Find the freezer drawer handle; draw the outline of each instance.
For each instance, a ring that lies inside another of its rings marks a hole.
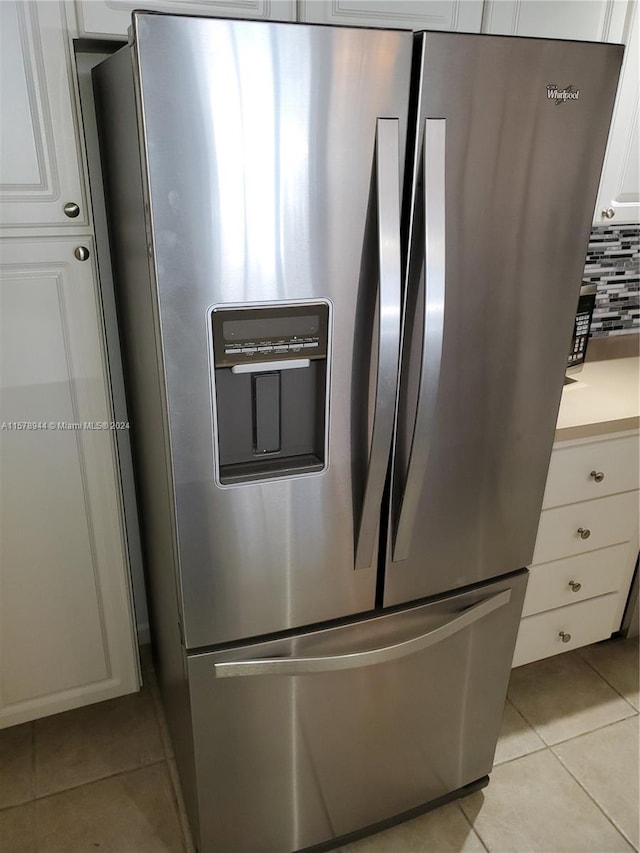
[[[427,465],[432,427],[435,414],[441,366],[444,326],[446,241],[445,224],[445,167],[446,119],[426,119],[423,144],[425,257],[424,265],[425,309],[419,393],[405,484],[394,538],[393,561],[408,559],[418,507]]]
[[[378,119],[376,131],[376,170],[379,278],[379,340],[374,415],[366,481],[356,543],[355,569],[369,568],[372,564],[374,547],[377,537],[380,509],[392,439],[399,364],[401,280],[400,245],[400,172],[399,119]]]
[[[216,678],[267,675],[295,676],[313,673],[328,672],[359,668],[394,661],[426,649],[448,638],[509,603],[512,591],[508,589],[493,595],[466,609],[443,624],[426,633],[402,642],[381,648],[370,649],[338,655],[291,658],[269,658],[223,662],[214,664]]]

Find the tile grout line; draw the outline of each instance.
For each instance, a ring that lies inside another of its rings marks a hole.
[[[462,808],[459,802],[456,804],[464,819],[467,823],[480,842],[483,847],[487,853],[490,853],[489,848],[482,837],[480,833],[468,817],[465,812]]]
[[[638,709],[632,702],[612,684],[608,680],[603,674],[592,665],[590,661],[581,655],[579,649],[577,649],[580,658],[613,690],[628,704],[633,708],[636,714],[640,713]]]
[[[608,728],[633,719],[635,717],[639,716],[638,711],[636,713],[623,718],[605,723],[587,731],[572,736],[552,744],[550,744],[548,748],[552,749],[570,742],[577,739],[593,733],[601,731]]]
[[[629,839],[624,831],[614,822],[601,805],[595,798],[574,774],[571,770],[551,748],[551,753],[560,764],[594,804],[623,839],[628,842],[634,852],[638,849],[634,843]]]
[[[513,700],[514,699],[507,695],[507,698],[511,703],[516,710],[539,738],[543,743],[545,748],[548,748],[550,745],[545,739],[532,722],[528,718]],[[542,750],[534,750],[537,752]]]
[[[620,698],[624,699],[625,703],[632,709],[634,713],[626,717],[621,718],[612,722],[620,722],[625,719],[629,719],[633,716],[637,716],[640,712],[621,694],[598,672],[592,667],[588,663],[579,653],[579,650],[572,650],[571,654],[578,652],[578,656],[583,662],[589,666],[591,670],[603,680]],[[519,707],[511,696],[507,693],[506,701],[509,701],[542,741],[549,748],[557,744],[548,743],[542,734]],[[558,744],[590,732],[598,730],[612,724],[613,723],[605,723],[594,728],[558,742]]]
[[[85,782],[55,791],[40,795],[35,794],[32,799],[18,804],[8,806],[0,807],[0,812],[14,807],[27,805],[42,800],[95,784],[127,774],[158,765],[164,763],[168,764],[166,758],[161,759],[116,772],[96,779],[89,780]],[[167,765],[167,773],[169,769]]]
[[[513,762],[525,757],[547,749],[553,750],[555,747],[563,745],[577,739],[633,719],[640,715],[636,710],[635,714],[616,720],[605,723],[596,727],[556,742],[552,744],[548,744],[544,740],[542,746],[500,762],[494,765],[494,769]],[[531,726],[535,733],[540,737],[539,733]],[[529,726],[531,725],[527,719],[523,717]]]
[[[551,749],[550,746],[543,742],[542,746],[532,750],[513,757],[505,760],[493,766],[493,770],[497,769],[519,760],[528,756],[536,754],[543,751],[547,749]]]

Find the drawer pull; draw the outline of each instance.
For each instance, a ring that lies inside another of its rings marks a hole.
[[[568,584],[572,591],[576,592],[580,591],[581,587],[581,583],[570,580]]]
[[[595,482],[599,483],[603,481],[605,476],[606,475],[602,472],[598,472],[594,470],[590,471],[590,476]]]
[[[571,634],[562,631],[559,632],[559,636],[564,644],[570,642],[571,638]]]
[[[580,527],[581,528],[578,528],[577,532],[581,539],[585,540],[589,538],[591,534],[591,532],[589,529]]]

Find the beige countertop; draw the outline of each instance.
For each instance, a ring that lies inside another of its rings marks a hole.
[[[563,391],[557,424],[555,440],[561,441],[618,432],[640,428],[640,357],[615,358],[585,363],[581,371],[572,375],[577,381],[566,386]]]

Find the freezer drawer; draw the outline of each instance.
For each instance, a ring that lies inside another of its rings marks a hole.
[[[485,776],[491,770],[527,578],[524,570],[497,582],[408,609],[362,621],[274,641],[188,657],[197,777],[200,851],[285,853],[335,838],[413,809]]]

